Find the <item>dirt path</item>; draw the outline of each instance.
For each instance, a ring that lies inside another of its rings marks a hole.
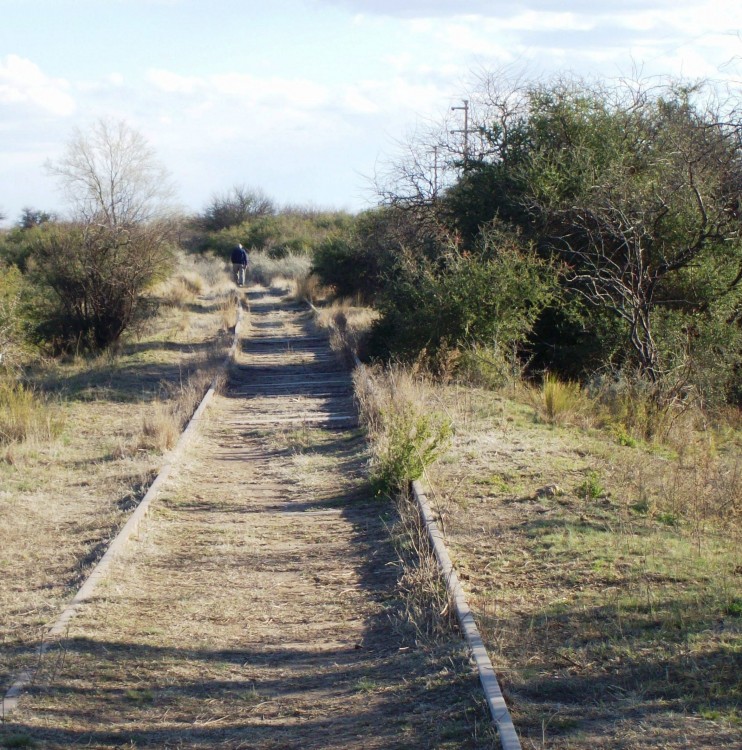
[[[365,444],[354,413],[350,378],[303,310],[282,300],[277,292],[250,290],[250,326],[225,392],[212,403],[181,471],[160,497],[137,542],[131,545],[95,601],[74,623],[63,648],[48,655],[34,688],[0,732],[0,744],[27,739],[42,747],[415,748],[480,748],[493,746],[476,679],[457,640],[425,644],[398,616],[397,557],[389,541],[390,507],[369,497],[365,473]]]

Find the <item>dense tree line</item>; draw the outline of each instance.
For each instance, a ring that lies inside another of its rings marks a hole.
[[[483,80],[472,105],[473,132],[467,153],[446,134],[415,145],[382,190],[385,206],[364,219],[367,229],[320,249],[315,266],[322,277],[345,294],[358,291],[373,298],[381,312],[370,350],[407,358],[423,356],[434,362],[444,352],[484,347],[498,355],[514,351],[536,371],[548,370],[583,379],[599,370],[633,372],[663,401],[702,393],[707,400],[739,399],[742,337],[742,127],[738,98],[722,98],[708,85],[619,83],[613,86],[570,79],[517,85],[491,77]],[[424,153],[448,154],[436,163],[434,180]]]

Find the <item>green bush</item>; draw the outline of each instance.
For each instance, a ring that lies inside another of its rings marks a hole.
[[[433,361],[445,350],[481,346],[506,352],[525,341],[542,309],[554,296],[556,289],[555,273],[551,267],[530,251],[519,248],[517,244],[493,234],[480,254],[459,254],[452,251],[441,263],[420,259],[409,259],[383,293],[380,303],[381,316],[372,331],[369,347],[372,354],[383,357],[398,356],[409,362],[422,354]]]
[[[318,247],[313,257],[312,272],[317,275],[324,285],[332,288],[337,297],[342,298],[359,296],[366,300],[373,300],[382,287],[382,272],[379,260],[355,235],[329,238]]]
[[[266,252],[276,259],[289,255],[311,254],[328,238],[348,231],[353,222],[353,217],[341,212],[303,212],[296,210],[287,210],[273,214],[253,216],[239,223],[230,225],[218,230],[197,232],[189,244],[195,250],[199,252],[210,251],[227,260],[233,247],[239,242],[249,250]]]
[[[448,418],[434,414],[420,414],[411,403],[403,403],[381,412],[382,433],[376,444],[375,466],[372,471],[371,479],[377,495],[394,493],[407,482],[418,479],[422,476],[424,470],[440,456],[452,435],[452,425]]]
[[[108,227],[101,225],[66,224],[49,227],[37,240],[35,256],[37,260],[29,268],[28,276],[36,291],[33,313],[37,321],[36,335],[55,350],[101,350],[118,341],[122,333],[150,310],[151,302],[145,299],[143,292],[151,285],[165,276],[170,269],[173,256],[172,250],[156,227]]]
[[[21,311],[21,304],[23,281],[20,271],[13,267],[5,267],[0,261],[0,372],[13,370],[20,366],[26,343],[25,321]]]

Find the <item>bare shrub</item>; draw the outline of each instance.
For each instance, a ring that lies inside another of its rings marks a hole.
[[[36,250],[45,261],[36,266],[30,275],[44,293],[39,301],[40,322],[37,328],[39,335],[59,349],[101,350],[118,341],[123,333],[149,310],[152,301],[144,298],[143,292],[167,274],[172,258],[170,248],[155,228],[132,228],[74,225],[57,225],[41,235]]]

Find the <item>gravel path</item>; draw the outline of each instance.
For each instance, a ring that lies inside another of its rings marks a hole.
[[[0,732],[0,743],[26,738],[42,747],[333,748],[480,748],[493,746],[476,679],[458,640],[422,642],[399,615],[398,558],[388,539],[392,508],[369,495],[365,474],[366,448],[354,409],[350,376],[304,310],[282,299],[278,291],[250,290],[250,319],[225,391],[212,402],[180,470],[160,496],[137,541],[131,544],[95,601],[75,620],[63,647],[48,654],[33,688]]]

